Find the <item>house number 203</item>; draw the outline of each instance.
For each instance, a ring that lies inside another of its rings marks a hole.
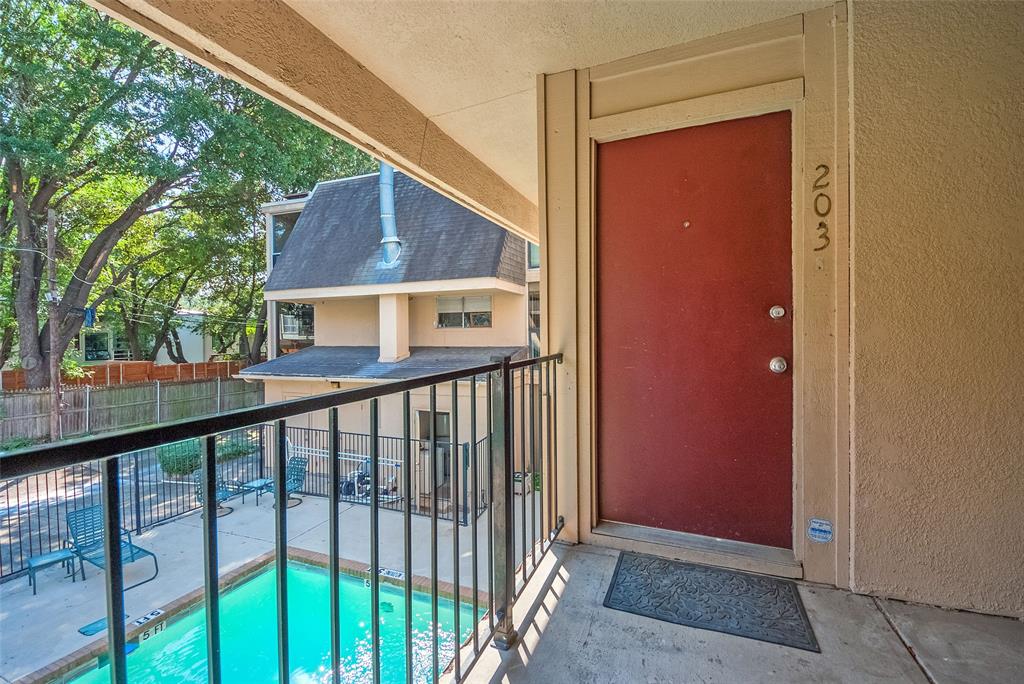
[[[829,183],[827,179],[830,173],[830,167],[824,164],[816,166],[818,175],[812,186],[814,212],[818,220],[817,228],[819,244],[814,247],[814,251],[821,251],[826,249],[830,243],[828,218],[832,208],[832,200],[828,191]]]

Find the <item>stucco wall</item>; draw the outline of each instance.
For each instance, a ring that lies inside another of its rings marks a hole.
[[[314,305],[314,337],[316,345],[357,346],[379,346],[379,322],[378,297],[367,297],[336,299],[319,302]]]
[[[968,609],[1024,616],[1024,282],[1024,190],[1019,165],[1024,156],[1024,3],[901,3],[856,1],[853,6],[855,158],[853,253],[853,583],[856,590]]]
[[[466,294],[475,295],[489,294],[492,298],[492,328],[436,328],[436,295],[417,295],[409,298],[410,346],[526,346],[527,320],[526,313],[527,299],[525,295],[502,292],[484,292],[475,291]]]

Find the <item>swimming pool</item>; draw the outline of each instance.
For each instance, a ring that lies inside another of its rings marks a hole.
[[[222,674],[224,682],[242,684],[277,681],[276,569],[271,566],[221,594],[221,626]],[[293,683],[331,682],[330,655],[329,575],[325,569],[291,561],[288,566],[289,661]],[[126,657],[129,683],[207,682],[205,609],[200,608],[167,625]],[[372,668],[370,588],[360,579],[343,573],[340,578],[342,682],[369,682]],[[381,682],[405,682],[404,591],[400,586],[380,584]],[[412,612],[414,682],[430,681],[431,662],[431,595],[414,591]],[[454,655],[454,601],[439,597],[439,660],[442,671]],[[105,684],[110,681],[108,665],[84,673],[71,680],[74,684]],[[471,607],[460,603],[460,643],[471,635],[474,621]]]

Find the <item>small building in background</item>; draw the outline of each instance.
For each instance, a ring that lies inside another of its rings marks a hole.
[[[312,192],[263,206],[267,219],[267,266],[269,275],[265,288],[270,325],[267,361],[244,369],[239,377],[264,382],[266,402],[279,401],[487,364],[507,356],[520,359],[539,351],[539,254],[519,237],[400,172],[393,175],[394,213],[398,244],[397,257],[388,264],[382,232],[380,173],[320,182]],[[471,440],[470,416],[464,415],[452,426],[452,388],[438,389],[434,434],[439,443],[437,459],[440,483],[447,479],[449,445],[454,435],[461,444]],[[411,430],[413,439],[430,438],[429,393],[425,388],[411,393]],[[402,436],[401,397],[389,397],[381,402],[380,434]],[[342,431],[366,434],[370,428],[366,405],[357,404],[339,411]],[[289,420],[289,426],[319,430],[326,428],[326,414],[312,414]],[[486,399],[482,380],[476,388],[479,440],[485,433]],[[467,401],[474,388],[462,381],[455,390]],[[429,454],[422,454],[416,467],[429,470]],[[530,385],[530,377],[516,379]]]

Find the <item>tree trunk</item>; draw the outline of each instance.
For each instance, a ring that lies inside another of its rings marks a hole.
[[[267,320],[268,306],[265,300],[261,306],[257,319],[253,341],[246,355],[249,365],[255,365],[261,361],[262,351],[267,335]]]
[[[195,271],[188,273],[180,285],[171,306],[170,311],[164,319],[160,329],[155,338],[152,352],[149,358],[150,361],[155,361],[160,347],[163,346],[175,324],[176,310],[190,282],[195,275]]]
[[[165,340],[165,348],[170,359],[173,363],[180,364],[188,363],[183,351],[182,344],[177,329],[171,329],[167,340]]]
[[[118,306],[120,307],[124,326],[125,336],[128,343],[131,359],[137,361],[143,359],[139,328],[139,325],[130,311],[122,303]]]
[[[246,333],[244,329],[239,334],[239,353],[242,358],[250,358],[251,356],[249,341]]]
[[[19,354],[21,366],[25,372],[26,383],[29,388],[40,388],[48,386],[48,372],[39,333],[38,298],[42,269],[37,223],[32,220],[23,184],[22,170],[19,161],[12,156],[7,158],[6,165],[14,216],[18,231],[18,275],[15,296],[15,314],[19,330]]]

